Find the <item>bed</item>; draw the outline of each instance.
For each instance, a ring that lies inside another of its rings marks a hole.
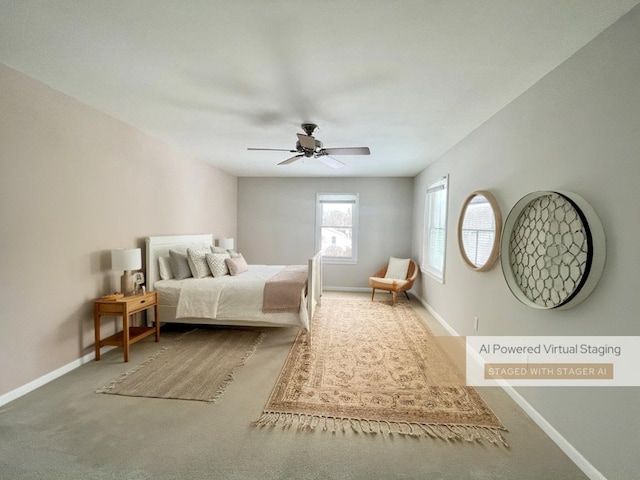
[[[173,275],[167,271],[170,252],[205,251],[213,246],[213,236],[209,234],[187,235],[152,236],[146,239],[146,284],[149,291],[158,291],[158,322],[218,325],[256,326],[297,326],[310,332],[311,319],[320,302],[322,291],[322,259],[320,253],[307,260],[307,265],[291,266],[263,265],[247,265],[245,271],[235,275],[206,276],[202,278],[167,278]],[[297,283],[289,283],[288,289],[299,286],[297,306],[290,304],[273,303],[273,298],[277,298],[278,292],[282,293],[282,284],[274,281],[283,278],[296,279]],[[276,292],[276,296],[268,297],[265,289]]]

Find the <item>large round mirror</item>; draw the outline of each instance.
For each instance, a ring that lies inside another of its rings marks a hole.
[[[499,255],[499,244],[502,227],[502,217],[498,203],[490,192],[480,190],[472,193],[465,199],[460,214],[458,222],[458,242],[461,255],[467,266],[476,271],[486,271],[493,267]]]

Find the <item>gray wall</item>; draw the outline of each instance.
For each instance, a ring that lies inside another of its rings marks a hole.
[[[314,254],[315,240],[316,193],[359,193],[359,227],[358,262],[354,265],[342,265],[328,264],[324,267],[324,287],[353,288],[368,288],[368,277],[385,264],[390,256],[409,257],[411,249],[411,232],[413,193],[413,178],[265,178],[247,177],[238,179],[238,229],[237,248],[251,264],[302,264]]]
[[[111,271],[110,250],[119,247],[144,247],[144,236],[155,235],[211,232],[215,237],[235,236],[237,185],[235,177],[180,153],[168,145],[39,83],[10,68],[0,65],[0,271],[0,396],[76,360],[93,349],[93,299],[118,289],[120,272]]]
[[[446,283],[442,285],[423,275],[419,292],[428,304],[461,335],[638,335],[640,331],[637,296],[640,285],[640,260],[638,211],[640,197],[640,7],[636,8],[477,130],[415,179],[413,253],[418,256],[423,221],[424,193],[427,184],[444,174],[450,174],[450,188],[446,275]],[[520,304],[510,292],[503,278],[499,265],[488,273],[476,273],[465,267],[459,255],[455,233],[458,212],[466,195],[479,188],[492,191],[500,203],[505,217],[511,207],[525,194],[538,190],[562,189],[576,192],[588,200],[601,218],[607,237],[607,261],[601,280],[592,295],[575,308],[564,311],[538,311]],[[636,478],[640,469],[640,457],[637,453],[640,428],[640,388],[529,388],[517,390],[542,415],[593,465],[611,480]],[[473,330],[473,317],[480,317],[480,331]]]

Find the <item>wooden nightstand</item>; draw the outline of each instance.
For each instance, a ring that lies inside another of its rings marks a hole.
[[[157,292],[154,291],[143,294],[127,296],[114,300],[97,299],[94,303],[95,352],[95,360],[100,360],[100,347],[107,345],[122,347],[124,351],[124,361],[129,362],[129,349],[130,345],[142,339],[155,333],[155,341],[158,342],[160,337],[160,332],[158,318]],[[123,316],[123,331],[104,339],[100,339],[100,320],[102,316]],[[141,327],[129,326],[129,319],[132,314],[154,307],[154,327]]]

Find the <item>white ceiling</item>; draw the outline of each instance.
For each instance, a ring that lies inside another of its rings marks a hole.
[[[337,1],[279,0],[109,0],[0,0],[0,61],[56,89],[174,145],[237,176],[413,176],[441,155],[640,2],[636,0],[343,0]],[[293,148],[302,122],[316,122],[321,128],[314,134],[328,147],[370,146],[371,156],[339,156],[348,166],[337,171],[311,158],[286,166],[275,166],[290,155],[285,152],[252,152],[246,147]]]

